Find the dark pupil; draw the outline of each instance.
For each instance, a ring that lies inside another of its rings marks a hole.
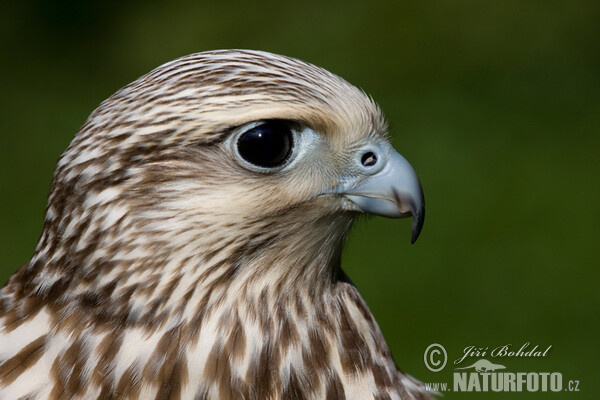
[[[265,123],[255,127],[241,135],[237,143],[239,154],[247,161],[255,165],[262,167],[274,167],[280,165],[287,159],[291,152],[292,144],[292,134],[288,126],[281,122],[274,121]]]

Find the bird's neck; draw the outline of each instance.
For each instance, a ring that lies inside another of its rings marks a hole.
[[[141,367],[154,363],[149,371],[168,369],[187,371],[197,390],[220,399],[235,387],[236,393],[246,393],[248,398],[268,398],[268,393],[278,393],[280,398],[293,398],[307,393],[316,398],[335,398],[336,391],[357,392],[361,398],[368,398],[382,388],[394,392],[406,379],[398,371],[376,322],[356,289],[339,269],[341,247],[352,220],[322,220],[283,227],[265,222],[263,228],[247,236],[241,228],[237,236],[203,238],[219,244],[216,251],[188,253],[162,252],[157,249],[154,261],[160,260],[160,264],[150,264],[151,258],[137,259],[87,260],[79,271],[74,265],[64,270],[40,263],[52,261],[39,254],[13,278],[0,294],[5,333],[27,323],[38,324],[41,316],[55,332],[69,335],[98,345],[95,350],[101,362],[85,367],[91,370],[112,371],[139,367],[142,378],[155,383],[162,375],[154,376]],[[133,365],[101,364],[102,360],[133,360]],[[84,267],[103,263],[104,275]]]
[[[55,244],[47,238],[59,236],[43,234],[35,255],[11,280],[2,292],[16,302],[25,301],[36,306],[28,309],[32,316],[43,306],[48,305],[56,309],[79,310],[91,318],[98,316],[97,323],[140,325],[152,326],[157,320],[190,321],[221,304],[234,309],[238,303],[230,301],[239,298],[261,307],[286,302],[285,298],[294,298],[302,293],[314,298],[329,293],[340,278],[340,262],[343,243],[352,223],[351,216],[300,219],[292,214],[280,216],[276,220],[246,221],[247,225],[220,226],[210,225],[210,230],[195,233],[189,241],[151,231],[147,226],[145,232],[132,231],[120,236],[134,239],[122,243],[116,242],[114,236],[85,241]],[[134,223],[128,229],[139,229]],[[262,304],[267,300],[270,305]]]

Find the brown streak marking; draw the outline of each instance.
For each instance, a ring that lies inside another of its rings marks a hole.
[[[238,316],[236,315],[231,334],[224,346],[224,349],[226,353],[230,354],[232,361],[240,361],[243,359],[245,352],[246,341],[244,329]]]
[[[366,365],[371,360],[365,360],[370,354],[367,346],[357,329],[344,304],[340,302],[339,307],[340,314],[339,319],[341,339],[341,344],[344,351],[340,352],[340,359],[344,372],[353,376],[363,372]]]
[[[389,394],[388,393],[379,391],[379,392],[374,393],[374,400],[391,400],[391,398]]]
[[[116,386],[115,392],[113,397],[119,399],[133,399],[138,398],[141,388],[141,383],[140,378],[135,376],[135,370],[137,369],[137,365],[134,363],[127,368],[123,373],[120,378]]]
[[[287,316],[282,318],[282,322],[280,334],[281,346],[282,350],[287,350],[293,344],[300,342],[300,336],[295,322],[290,320]]]
[[[156,382],[159,386],[156,398],[157,400],[170,398],[179,399],[181,394],[181,382],[177,382],[172,379],[175,370],[182,367],[178,366],[182,326],[178,325],[165,333],[157,344],[155,350],[146,365],[142,373],[143,379],[152,382]],[[178,375],[179,379],[184,378]]]
[[[113,393],[114,376],[113,378],[113,364],[115,357],[122,345],[123,337],[122,335],[115,335],[108,333],[96,348],[97,357],[99,358],[90,380],[91,385],[102,387],[100,399]]]
[[[326,369],[328,364],[330,360],[330,348],[327,344],[326,339],[323,338],[321,334],[317,329],[313,328],[308,330],[309,341],[310,351],[312,354],[312,364],[316,371],[321,371]]]
[[[392,386],[392,380],[386,368],[381,364],[374,362],[371,367],[371,370],[374,378],[374,382],[377,387],[388,388]]]
[[[340,400],[345,400],[346,398],[345,391],[343,387],[342,383],[339,377],[335,371],[331,371],[331,372],[326,378],[325,386],[326,386],[325,394],[327,400],[331,400],[335,399]]]
[[[41,357],[44,353],[46,343],[47,335],[43,335],[31,342],[23,348],[14,356],[0,364],[0,383],[4,386],[8,386],[24,372],[35,364]]]
[[[72,372],[68,379],[66,386],[66,390],[69,395],[72,396],[85,392],[86,386],[82,376],[84,368],[89,356],[89,348],[84,344],[83,339],[78,338],[69,349],[65,355],[65,359],[62,361],[70,367],[72,364]]]
[[[255,363],[256,375],[256,381],[257,398],[264,399],[271,397],[277,390],[275,384],[278,377],[277,372],[273,366],[274,343],[267,334],[263,342],[261,352],[256,364]]]
[[[54,361],[51,367],[50,374],[54,383],[52,390],[49,395],[48,399],[55,400],[60,400],[63,396],[65,389],[66,378],[64,375],[64,371],[62,371],[61,366],[60,357],[57,357]]]
[[[311,393],[304,390],[309,383],[305,381],[303,385],[302,381],[298,376],[298,374],[294,368],[290,368],[289,382],[283,389],[282,395],[282,399],[291,400],[297,400],[304,399],[308,398]]]
[[[229,359],[229,354],[221,343],[215,343],[205,363],[204,376],[207,382],[218,384],[218,399],[233,399],[233,388],[232,383],[233,379],[231,371],[231,367]]]

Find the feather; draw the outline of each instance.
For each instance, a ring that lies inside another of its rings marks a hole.
[[[385,156],[387,128],[380,110],[368,96],[342,79],[316,66],[295,59],[258,51],[226,50],[193,54],[165,64],[116,92],[93,112],[58,161],[45,214],[43,232],[31,260],[19,269],[0,292],[0,399],[124,398],[133,399],[427,399],[423,385],[399,370],[368,307],[340,268],[342,245],[360,208],[338,189],[342,184],[357,187],[372,174],[373,156],[362,167],[354,161],[363,149]],[[246,162],[236,139],[253,129],[263,129],[258,135],[284,130],[292,146],[286,159],[273,169]]]

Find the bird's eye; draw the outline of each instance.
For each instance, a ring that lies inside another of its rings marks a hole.
[[[285,123],[281,121],[269,121],[256,126],[240,135],[237,142],[237,149],[240,156],[247,162],[259,167],[268,168],[276,167],[281,165],[287,160],[291,153],[293,145],[293,135],[289,126]]]

